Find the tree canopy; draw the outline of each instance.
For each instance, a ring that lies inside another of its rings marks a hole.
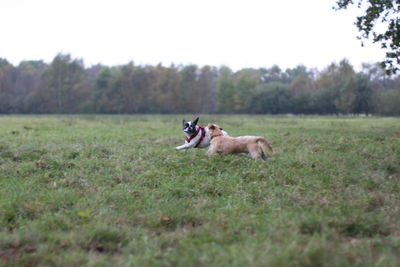
[[[368,40],[372,35],[372,41],[375,43],[379,43],[386,52],[386,59],[380,63],[388,75],[393,74],[399,70],[400,64],[400,19],[399,15],[400,11],[400,0],[366,0],[368,1],[358,0],[357,6],[366,12],[362,15],[357,17],[355,23],[358,29],[361,34],[358,38],[361,40]],[[350,6],[355,4],[353,0],[337,0],[336,3],[335,9],[339,10],[348,8]]]
[[[371,113],[389,115],[400,114],[400,76],[388,77],[378,64],[364,64],[362,70],[357,72],[347,60],[332,63],[322,70],[309,69],[301,65],[283,70],[277,65],[267,68],[248,68],[235,71],[227,67],[200,66],[194,65],[163,66],[137,65],[132,62],[118,66],[109,66],[97,65],[86,68],[82,60],[74,59],[69,55],[59,54],[49,64],[42,61],[23,61],[16,67],[4,59],[0,59],[0,113],[242,113],[273,114],[291,113],[300,114],[367,114]]]

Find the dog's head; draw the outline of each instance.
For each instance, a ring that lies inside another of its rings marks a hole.
[[[209,130],[211,139],[218,136],[222,136],[223,135],[222,131],[223,129],[219,126],[217,124],[209,123],[207,127]]]
[[[193,121],[185,122],[187,121],[183,120],[183,132],[189,134],[194,134],[196,131],[196,126],[199,119],[199,117],[198,117]]]

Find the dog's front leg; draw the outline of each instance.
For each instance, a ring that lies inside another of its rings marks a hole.
[[[216,149],[214,149],[212,145],[211,145],[207,152],[207,153],[209,156],[214,155],[217,153]]]
[[[179,151],[180,150],[186,149],[185,150],[187,151],[190,147],[191,149],[191,145],[188,143],[184,143],[186,144],[176,147],[175,149]]]
[[[182,145],[174,148],[179,151],[179,150],[186,149],[187,149],[186,146],[186,144]]]

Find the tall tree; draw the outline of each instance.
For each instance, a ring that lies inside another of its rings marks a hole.
[[[126,98],[126,91],[129,87],[129,77],[133,71],[134,66],[132,62],[127,65],[115,67],[111,69],[111,78],[107,79],[105,91],[102,93],[102,97],[100,101],[100,105],[106,113],[123,113],[127,112],[127,106],[129,102],[130,104],[130,109],[133,109],[135,106],[131,102],[131,98]]]
[[[371,84],[367,76],[364,74],[359,73],[354,75],[347,80],[344,86],[341,90],[340,97],[337,106],[340,112],[347,114],[348,113],[357,114],[364,113],[369,114],[371,111],[371,101],[372,91]]]
[[[312,98],[313,105],[316,109],[317,113],[321,113],[325,114],[330,113],[338,113],[340,104],[340,96],[341,90],[344,86],[348,79],[355,74],[355,72],[351,64],[345,59],[344,59],[338,63],[340,64],[332,63],[320,73],[315,82],[316,91]]]
[[[215,91],[217,79],[217,69],[209,66],[205,66],[201,68],[199,77],[198,78],[198,85],[201,90],[200,98],[201,106],[199,112],[205,113],[209,113],[214,111],[215,107]]]
[[[239,71],[236,75],[236,82],[235,87],[234,102],[233,111],[237,113],[243,113],[248,105],[250,100],[251,96],[255,90],[258,85],[259,75],[257,71],[250,69],[246,69]]]
[[[178,69],[174,64],[169,67],[164,67],[160,64],[154,69],[155,75],[154,73],[155,79],[152,84],[152,95],[151,99],[155,109],[157,109],[152,112],[163,113],[167,112],[170,113],[176,113],[181,107],[180,102],[176,101],[180,96],[180,81],[181,77]]]
[[[235,84],[232,71],[229,67],[222,67],[219,72],[219,75],[217,83],[216,94],[216,107],[218,112],[229,113],[233,112],[234,108],[235,88]]]
[[[199,101],[201,96],[201,91],[198,86],[198,66],[194,65],[184,66],[180,73],[181,78],[180,79],[180,92],[178,100],[180,105],[179,110],[181,112],[190,112],[194,113],[199,111],[201,108],[201,102]]]
[[[35,97],[38,104],[40,104],[38,108],[40,112],[71,113],[81,112],[81,107],[88,99],[90,95],[90,89],[87,83],[88,81],[87,75],[82,60],[74,59],[69,55],[58,54],[43,74],[43,83],[41,88],[36,93]]]
[[[94,87],[93,98],[94,111],[100,113],[102,113],[106,111],[105,104],[102,100],[105,93],[109,85],[111,76],[111,71],[109,67],[103,67],[97,74]]]
[[[37,104],[34,100],[35,95],[43,84],[42,76],[47,66],[42,60],[37,61],[22,61],[16,69],[15,88],[16,86],[16,99],[18,107],[18,111],[25,113],[34,112],[38,112],[37,108]]]
[[[353,66],[345,59],[344,59],[339,62],[339,64],[333,63],[331,63],[328,67],[321,71],[315,82],[315,85],[317,90],[321,88],[327,88],[331,87],[336,84],[340,84],[343,85],[349,77],[350,77],[355,74],[355,72]]]
[[[5,59],[0,58],[0,113],[10,113],[15,111],[15,104],[16,92],[15,87],[13,81],[13,76],[14,68],[12,64],[11,64]]]
[[[301,73],[297,75],[290,84],[288,89],[291,96],[293,97],[303,93],[310,92],[311,90],[311,82],[306,73]]]

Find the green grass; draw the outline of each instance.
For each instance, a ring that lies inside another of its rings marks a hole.
[[[193,116],[0,116],[0,264],[7,266],[37,265],[60,266],[210,266],[400,266],[400,118],[267,116],[200,116],[200,123],[216,122],[232,135],[262,135],[271,143],[275,151],[269,163],[255,161],[245,155],[220,155],[208,157],[205,149],[192,149],[187,152],[175,151],[174,147],[183,143],[184,137],[181,131],[181,120]]]

